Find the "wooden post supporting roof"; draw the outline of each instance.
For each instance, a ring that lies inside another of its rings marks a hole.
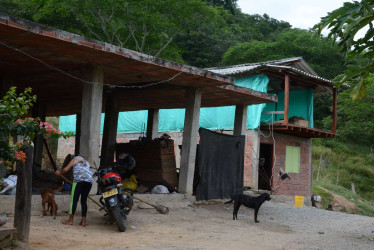
[[[197,144],[198,128],[200,111],[201,101],[201,90],[197,88],[188,88],[186,91],[186,101],[187,101],[185,117],[183,137],[182,146],[182,151],[180,172],[178,192],[183,193],[192,194],[193,190],[193,180],[195,168],[196,152]]]
[[[26,158],[26,162],[17,161],[17,176],[16,195],[16,199],[14,213],[14,227],[17,228],[17,236],[18,240],[25,242],[29,241],[31,210],[32,188],[32,175],[33,153],[34,151],[32,146],[27,146],[25,149]]]
[[[285,89],[284,106],[284,124],[287,125],[288,125],[288,121],[289,107],[289,87],[290,81],[289,76],[287,73],[285,76]]]
[[[146,135],[147,141],[153,140],[153,139],[158,137],[158,133],[159,115],[159,109],[148,109],[147,129]]]
[[[333,106],[332,123],[332,133],[335,134],[336,134],[337,120],[337,90],[335,87],[333,90]]]
[[[103,70],[102,66],[92,66],[86,68],[85,73],[90,84],[88,83],[83,84],[81,123],[80,150],[80,154],[86,157],[92,167],[99,168],[99,154],[100,136],[101,114],[102,109],[103,79]],[[91,190],[91,193],[95,193],[97,188],[93,187]],[[94,186],[97,182],[92,182]]]
[[[248,108],[247,105],[236,105],[235,114],[234,129],[233,134],[236,135],[245,135],[246,131],[247,112]]]
[[[76,117],[76,125],[75,142],[75,146],[74,153],[75,155],[79,155],[80,151],[80,145],[81,129],[81,115],[80,113],[76,115],[77,119]]]
[[[113,164],[114,158],[115,147],[117,134],[118,119],[119,113],[119,104],[118,95],[112,90],[106,91],[106,100],[105,113],[104,128],[102,141],[100,166],[103,167],[111,166]]]
[[[43,154],[43,135],[39,135],[35,137],[34,142],[34,158],[33,171],[37,172],[41,171],[42,158]],[[44,103],[37,102],[33,107],[32,111],[32,115],[34,118],[39,117],[43,123],[46,119],[46,104]]]

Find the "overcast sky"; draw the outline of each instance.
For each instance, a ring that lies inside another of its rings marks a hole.
[[[307,29],[311,28],[320,21],[320,18],[327,15],[327,13],[332,11],[342,6],[344,2],[348,2],[351,0],[238,0],[238,5],[244,13],[251,14],[258,14],[262,15],[266,13],[272,18],[289,22],[294,28],[300,28]]]

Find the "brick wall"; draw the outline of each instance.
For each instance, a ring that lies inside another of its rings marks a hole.
[[[278,194],[287,195],[293,195],[308,196],[308,187],[312,184],[309,183],[311,163],[310,162],[310,154],[311,140],[280,134],[274,134],[274,141],[272,137],[267,138],[263,135],[259,137],[257,131],[251,130],[247,130],[246,137],[244,164],[244,186],[249,186],[253,188],[257,188],[258,168],[259,142],[274,144],[275,139],[275,165],[273,171],[273,183],[272,187],[276,188],[281,181],[278,176],[278,173],[281,167],[285,171],[285,162],[286,146],[295,146],[300,147],[300,151],[301,155],[300,160],[300,170],[299,174],[289,174],[291,180],[288,179],[279,186]],[[58,154],[57,156],[60,163],[63,161],[67,154],[74,154],[75,136],[68,139],[59,139]],[[175,151],[177,168],[180,166],[180,151],[178,145],[182,144],[183,132],[168,132],[174,141],[175,145]],[[119,133],[117,136],[117,143],[123,143],[138,139],[141,134]],[[230,131],[225,131],[229,134],[233,132]]]
[[[286,150],[286,146],[293,146],[300,147],[300,170],[298,174],[294,173],[289,173],[291,180],[287,179],[279,186],[278,194],[307,196],[310,195],[308,191],[311,170],[310,172],[311,165],[310,162],[311,156],[310,154],[311,140],[307,139],[290,136],[282,134],[274,134],[275,146],[275,153],[276,159],[275,165],[273,171],[273,188],[277,188],[277,187],[281,182],[280,178],[278,177],[278,173],[281,167],[285,172]],[[273,138],[266,138],[261,135],[261,143],[270,143],[274,144]]]

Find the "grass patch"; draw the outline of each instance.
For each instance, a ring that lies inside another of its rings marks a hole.
[[[331,194],[320,188],[315,185],[313,187],[313,194],[321,196],[321,203],[322,209],[326,209],[328,206],[333,200],[333,198]]]
[[[328,190],[333,193],[344,197],[351,202],[355,204],[359,208],[354,213],[357,214],[367,216],[374,217],[374,209],[372,201],[365,200],[363,197],[358,194],[354,194],[351,190],[338,185],[333,184],[328,182],[321,182],[315,181],[315,184],[313,188],[313,193],[316,195],[320,195],[322,199],[321,202],[323,209],[326,209],[328,205],[332,202],[332,195],[316,186],[320,186]]]

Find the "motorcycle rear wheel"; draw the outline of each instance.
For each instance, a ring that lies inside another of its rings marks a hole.
[[[120,232],[125,232],[126,228],[125,223],[126,219],[121,213],[119,206],[115,206],[111,208],[111,214],[116,223],[117,226]]]

